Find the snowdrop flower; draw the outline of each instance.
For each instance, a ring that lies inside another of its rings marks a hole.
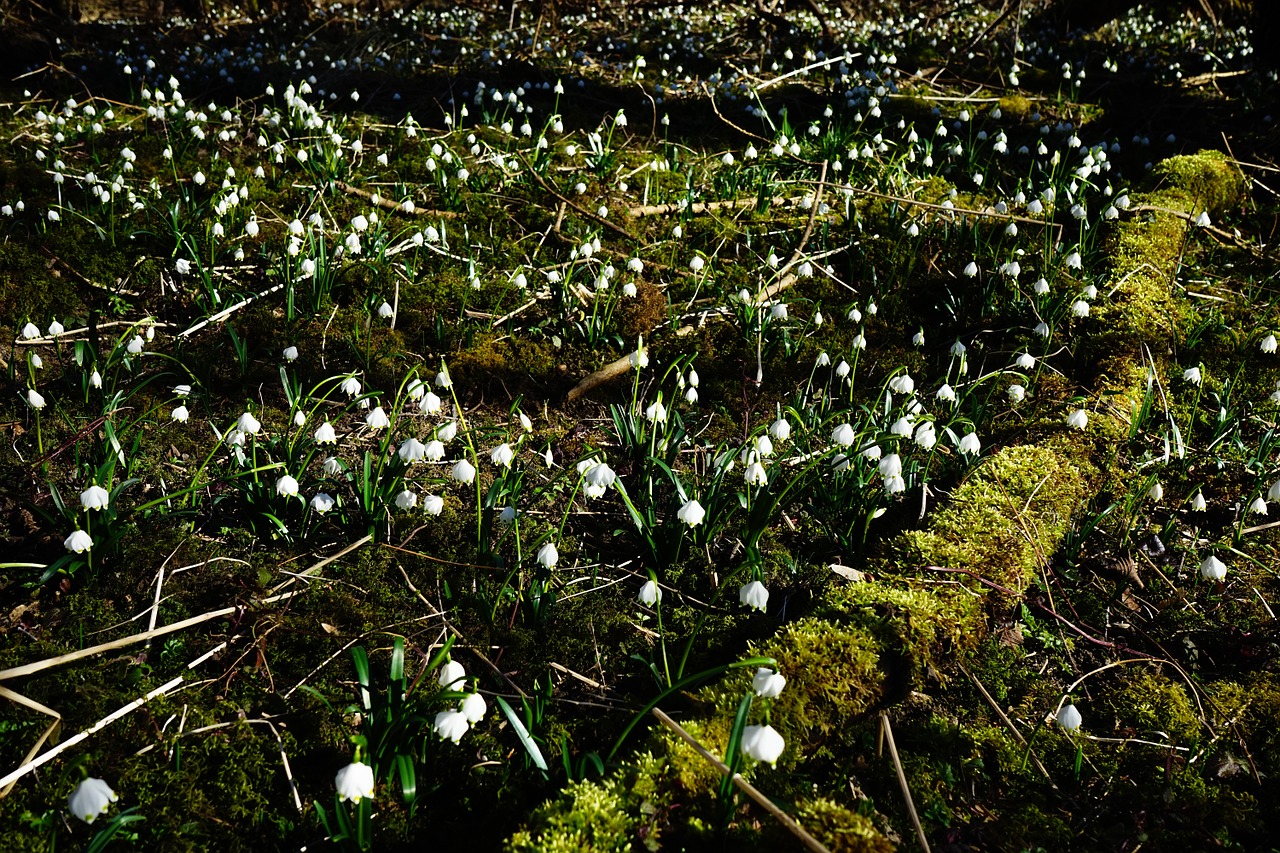
[[[438,684],[442,687],[448,689],[460,689],[461,683],[466,676],[465,669],[462,664],[453,660],[449,660],[442,666],[438,675]]]
[[[1019,384],[1012,384],[1007,390],[1007,394],[1011,403],[1021,403],[1025,398],[1026,391],[1025,387]]]
[[[476,472],[475,467],[466,459],[460,459],[452,466],[450,474],[451,478],[456,481],[465,484],[471,483],[474,479]]]
[[[281,496],[288,497],[294,497],[298,495],[299,489],[298,481],[292,476],[285,474],[278,479],[276,485],[276,493]]]
[[[398,493],[395,499],[395,503],[398,509],[406,511],[416,506],[417,502],[417,495],[413,492],[406,489]]]
[[[538,551],[536,557],[536,561],[546,569],[551,570],[557,565],[559,558],[558,551],[554,543],[548,541]]]
[[[1203,578],[1214,581],[1221,581],[1225,578],[1227,571],[1226,565],[1214,555],[1210,554],[1201,564],[1200,568],[1200,572]]]
[[[766,610],[769,597],[769,593],[766,587],[759,581],[751,581],[741,587],[739,593],[740,603],[762,612]]]
[[[1269,334],[1263,338],[1260,344],[1260,348],[1261,352],[1269,354],[1277,352],[1277,340],[1276,336],[1272,334]]]
[[[761,464],[756,461],[752,461],[746,468],[744,472],[744,479],[747,485],[766,486],[768,481],[767,473]]]
[[[1088,416],[1086,411],[1082,409],[1078,409],[1071,412],[1067,419],[1068,426],[1082,430],[1086,428],[1088,420]]]
[[[776,698],[781,692],[785,686],[786,680],[784,676],[772,669],[765,667],[759,667],[753,677],[752,684],[753,690],[759,698]]]
[[[189,418],[189,409],[184,405],[179,405],[171,412],[171,419],[184,424]]]
[[[850,423],[842,423],[833,430],[832,437],[832,442],[843,447],[849,447],[855,439],[855,432]]]
[[[250,412],[246,411],[239,418],[236,425],[236,429],[241,432],[248,435],[255,435],[259,433],[261,429],[261,424]]]
[[[980,451],[980,441],[976,433],[971,432],[962,437],[957,446],[958,451],[963,454],[972,455],[978,455]]]
[[[406,463],[412,463],[421,461],[425,458],[426,446],[417,439],[413,437],[409,437],[400,446],[398,450],[398,455],[401,460]]]
[[[110,805],[118,801],[118,796],[104,780],[95,778],[86,778],[80,782],[68,797],[68,809],[74,816],[91,825],[97,817],[107,812]]]
[[[1194,512],[1205,512],[1207,509],[1207,502],[1202,493],[1203,492],[1198,491],[1191,501],[1191,510]]]
[[[488,708],[487,703],[483,697],[478,693],[472,693],[467,696],[460,705],[460,711],[471,725],[480,722],[486,715]]]
[[[741,742],[742,752],[752,759],[775,766],[785,747],[785,742],[781,735],[769,725],[759,726],[753,725],[744,727]]]
[[[703,522],[705,515],[705,510],[696,499],[690,499],[683,505],[677,513],[678,519],[690,527],[695,527]]]
[[[662,591],[655,581],[651,579],[643,584],[638,594],[637,599],[640,604],[651,608],[662,600]]]
[[[459,710],[446,710],[438,713],[435,718],[434,727],[437,734],[442,740],[447,739],[457,744],[469,729],[470,724],[466,714]]]
[[[89,534],[82,530],[77,529],[70,534],[64,541],[64,546],[69,552],[82,553],[92,548],[93,542]]]
[[[1183,379],[1191,384],[1198,386],[1202,384],[1202,374],[1200,368],[1197,366],[1186,369],[1183,373]]]
[[[323,492],[318,492],[312,499],[310,503],[311,509],[315,512],[322,515],[326,513],[334,507],[335,501],[333,497]]]
[[[503,467],[510,467],[514,457],[514,452],[508,443],[503,443],[493,449],[490,454],[493,464]]]
[[[389,418],[381,406],[376,406],[366,417],[365,422],[368,427],[373,430],[378,430],[388,427],[390,423]]]
[[[1068,703],[1061,708],[1056,716],[1056,723],[1062,730],[1068,733],[1073,733],[1080,729],[1082,722],[1082,716],[1074,704]]]

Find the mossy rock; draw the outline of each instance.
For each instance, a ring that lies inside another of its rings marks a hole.
[[[1242,203],[1247,196],[1248,184],[1242,172],[1224,153],[1214,150],[1204,150],[1191,155],[1172,156],[1157,164],[1153,173],[1155,178],[1169,189],[1188,197],[1196,208],[1192,213],[1198,213],[1203,210],[1213,214],[1221,213]]]
[[[878,830],[869,818],[826,798],[817,798],[797,804],[797,817],[802,826],[834,853],[888,853],[896,849],[895,845]]]

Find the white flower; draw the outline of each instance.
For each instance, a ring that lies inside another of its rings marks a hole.
[[[64,546],[68,551],[76,553],[82,553],[92,548],[93,543],[92,539],[88,533],[82,530],[77,529],[70,534],[64,541]]]
[[[1253,500],[1249,507],[1249,512],[1253,514],[1264,515],[1268,514],[1268,506],[1264,498],[1260,496]]]
[[[427,442],[424,449],[424,458],[429,461],[437,462],[443,459],[445,449],[443,444],[439,440],[433,439]]]
[[[1210,554],[1201,564],[1200,569],[1201,574],[1206,580],[1221,581],[1225,578],[1227,571],[1226,565],[1214,555]]]
[[[1038,336],[1044,338],[1048,338],[1051,332],[1049,325],[1045,322],[1041,321],[1034,329],[1034,333]]]
[[[429,494],[423,498],[423,508],[426,513],[433,516],[439,516],[442,512],[444,505],[443,497],[432,494]]]
[[[905,394],[909,394],[913,392],[915,386],[914,381],[908,374],[904,373],[894,377],[889,381],[888,386],[894,393]]]
[[[906,484],[904,478],[900,475],[893,475],[884,478],[884,488],[887,495],[891,495],[900,493],[906,491]]]
[[[1024,400],[1026,391],[1025,387],[1019,384],[1012,384],[1007,390],[1008,397],[1012,403],[1019,403]]]
[[[949,384],[944,383],[935,394],[936,399],[941,402],[955,403],[958,398],[953,388]]]
[[[700,524],[704,520],[705,514],[705,510],[696,499],[690,499],[683,505],[677,513],[678,519],[690,527],[694,527]]]
[[[451,388],[453,384],[446,366],[442,365],[441,369],[437,374],[434,381],[436,386],[444,389]]]
[[[44,408],[46,404],[45,398],[33,388],[29,388],[26,396],[27,400],[31,407],[38,410]]]
[[[510,467],[514,457],[514,452],[508,443],[503,443],[493,449],[490,454],[493,464],[503,467]]]
[[[516,519],[517,511],[514,506],[509,505],[504,507],[499,514],[498,519],[502,524],[507,525],[511,524]]]
[[[747,485],[763,486],[767,485],[768,480],[767,473],[763,467],[759,462],[753,461],[746,468],[744,472],[744,479]]]
[[[636,369],[641,369],[647,366],[649,362],[647,351],[642,345],[637,350],[630,355],[630,366]]]
[[[882,477],[887,478],[900,476],[902,468],[900,455],[894,453],[882,458],[879,462],[877,468]]]
[[[865,446],[861,451],[861,455],[866,459],[870,461],[875,461],[880,459],[882,455],[882,449],[876,444],[872,443]]]
[[[843,379],[849,376],[852,368],[846,361],[842,359],[836,368],[835,373],[839,378]]]
[[[393,316],[394,310],[388,302],[383,301],[377,311],[380,318],[389,318]]]
[[[785,747],[785,742],[781,735],[769,725],[759,726],[753,725],[744,727],[741,743],[742,752],[754,760],[767,763],[774,767]]]
[[[649,420],[655,423],[664,423],[667,419],[667,410],[659,399],[645,409],[645,417]]]
[[[462,680],[466,677],[465,669],[462,664],[451,659],[442,666],[438,675],[438,682],[441,687],[448,689],[460,689]]]
[[[299,487],[298,481],[292,476],[285,474],[279,478],[276,484],[276,493],[281,496],[288,497],[293,497],[298,495]]]
[[[788,441],[791,430],[789,422],[785,418],[781,417],[769,427],[769,433],[774,439],[780,443]]]
[[[1186,369],[1183,373],[1183,380],[1198,386],[1202,384],[1202,374],[1200,368],[1197,366]]]
[[[476,468],[465,458],[456,462],[451,469],[450,476],[456,481],[465,484],[471,483],[474,479],[476,472]]]
[[[390,423],[389,418],[381,406],[377,406],[367,415],[365,421],[367,426],[371,429],[376,430],[388,427]]]
[[[92,485],[80,494],[80,500],[82,507],[87,510],[100,510],[108,507],[110,495],[105,489],[97,485]]]
[[[756,452],[759,457],[767,457],[773,454],[774,450],[772,441],[767,434],[761,434],[755,440],[754,445]]]
[[[910,419],[904,416],[895,421],[890,427],[890,432],[895,436],[902,438],[910,438],[914,432],[914,428]]]
[[[586,484],[585,493],[590,497],[601,497],[607,488],[613,485],[616,479],[616,474],[612,468],[605,463],[595,463],[585,469],[584,478]]]
[[[130,341],[126,348],[128,352],[135,355],[141,353],[144,347],[144,339],[139,335],[135,335]]]
[[[1158,479],[1148,491],[1148,496],[1152,501],[1157,502],[1161,501],[1163,497],[1163,488]]]
[[[975,261],[971,261],[964,269],[964,275],[968,277],[975,277],[978,273],[979,269]]]
[[[705,267],[705,261],[699,256],[694,256],[690,261],[690,268],[695,273],[699,272]]]
[[[341,461],[335,457],[327,457],[323,464],[323,470],[326,476],[334,477],[341,473],[343,469]]]
[[[1067,426],[1083,430],[1087,427],[1088,417],[1087,412],[1082,409],[1077,409],[1070,413],[1067,419]]]
[[[925,421],[916,429],[914,440],[916,444],[925,450],[931,449],[936,443],[937,439],[934,424],[930,421]]]
[[[957,446],[960,453],[971,455],[977,455],[980,451],[980,441],[976,433],[971,432],[962,437]]]
[[[753,677],[752,686],[757,696],[761,698],[776,698],[786,685],[786,678],[771,668],[762,667],[757,669]]]
[[[741,587],[739,593],[740,603],[763,612],[767,608],[769,593],[766,587],[759,581],[751,581]]]
[[[251,413],[246,411],[239,418],[236,425],[237,430],[248,435],[255,435],[259,433],[261,429],[261,424]]]
[[[1076,269],[1080,269],[1082,266],[1082,259],[1080,254],[1078,251],[1074,251],[1069,254],[1065,260],[1065,264],[1067,268]]]
[[[118,801],[118,796],[104,780],[95,778],[86,778],[79,783],[68,798],[68,809],[76,817],[91,825],[97,817],[106,812],[111,804]]]
[[[842,423],[833,430],[832,437],[832,442],[846,448],[851,445],[855,439],[855,432],[850,423]]]
[[[34,323],[29,322],[24,325],[21,333],[23,338],[29,340],[40,338],[40,332],[38,328]]]
[[[553,569],[558,562],[559,558],[558,552],[554,543],[550,542],[546,542],[538,551],[536,557],[536,561],[546,569]]]
[[[651,579],[645,582],[640,589],[637,598],[638,602],[645,606],[651,607],[662,600],[662,591],[655,581]]]
[[[825,351],[821,351],[817,357],[815,363],[815,367],[822,367],[830,365],[830,357]]]
[[[912,342],[915,347],[924,347],[925,337],[922,329],[913,336]]]
[[[1210,218],[1206,211],[1202,211],[1194,220],[1194,224],[1198,227],[1208,227],[1211,223]]]
[[[395,503],[398,509],[406,511],[416,506],[418,499],[416,493],[406,489],[399,492],[395,498]]]
[[[339,798],[343,801],[349,801],[357,803],[366,798],[373,799],[375,783],[373,768],[361,762],[353,762],[338,772],[335,778],[335,785]]]
[[[335,501],[333,497],[323,492],[319,492],[313,498],[310,503],[311,509],[319,514],[323,514],[329,511],[335,505]]]
[[[457,430],[457,421],[448,421],[436,429],[436,437],[441,441],[446,443],[450,441],[456,436]]]
[[[1025,371],[1034,368],[1036,362],[1035,357],[1027,353],[1023,353],[1018,356],[1015,363],[1017,367]]]
[[[949,352],[952,357],[964,357],[967,351],[967,347],[960,341],[956,340],[949,349]]]
[[[1068,703],[1061,708],[1056,716],[1056,722],[1060,728],[1069,733],[1073,733],[1079,729],[1082,723],[1082,716],[1074,704]]]
[[[784,321],[788,319],[788,309],[786,303],[775,302],[770,310],[770,318],[773,320]]]
[[[1264,337],[1260,343],[1260,351],[1268,354],[1277,352],[1277,340],[1276,336],[1272,334],[1269,334]]]
[[[314,437],[315,441],[319,444],[332,444],[336,443],[336,433],[330,422],[326,420],[315,432]]]
[[[189,409],[184,405],[179,405],[171,412],[171,419],[178,422],[186,422],[189,417]]]
[[[98,388],[102,388],[102,377],[96,368],[91,374],[89,380],[91,387]]]
[[[435,414],[440,412],[442,403],[441,398],[431,391],[426,391],[420,395],[420,400],[418,404],[419,411],[425,414]]]
[[[435,718],[434,728],[438,736],[442,739],[448,739],[457,744],[470,727],[470,723],[466,714],[459,710],[446,710],[438,713]]]
[[[1203,492],[1198,491],[1191,501],[1191,510],[1195,512],[1203,512],[1207,510],[1207,502],[1202,493]]]
[[[488,709],[487,703],[483,697],[478,693],[471,693],[461,702],[460,711],[471,725],[480,722],[486,714]]]
[[[400,444],[398,451],[398,455],[401,460],[406,463],[411,463],[421,461],[425,456],[426,446],[414,437],[410,437]]]
[[[306,415],[301,409],[295,412],[293,419],[293,423],[300,428],[306,425]]]

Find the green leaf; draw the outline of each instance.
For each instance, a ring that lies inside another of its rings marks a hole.
[[[544,773],[548,771],[548,766],[540,749],[516,713],[502,697],[498,696],[496,700],[508,721],[516,732],[518,737],[535,765]]]

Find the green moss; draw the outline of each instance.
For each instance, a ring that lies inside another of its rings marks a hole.
[[[831,800],[823,798],[817,798],[797,804],[797,817],[802,826],[834,853],[888,853],[898,848],[874,826],[870,819]]]
[[[628,851],[632,849],[632,840],[639,822],[639,816],[630,812],[617,778],[603,783],[585,781],[569,783],[561,797],[540,807],[531,818],[529,828],[515,833],[507,840],[506,849],[510,851],[545,851],[549,853],[577,851]]]
[[[1248,184],[1242,172],[1222,151],[1204,150],[1195,154],[1170,157],[1158,163],[1153,172],[1154,177],[1169,190],[1186,196],[1192,204],[1192,215],[1205,209],[1212,214],[1221,213],[1242,203],[1246,196]]]
[[[1131,668],[1106,699],[1121,727],[1131,727],[1138,737],[1151,738],[1153,732],[1164,732],[1174,743],[1185,744],[1198,741],[1203,730],[1198,714],[1189,697],[1183,683],[1172,679],[1155,669],[1135,671]]]

